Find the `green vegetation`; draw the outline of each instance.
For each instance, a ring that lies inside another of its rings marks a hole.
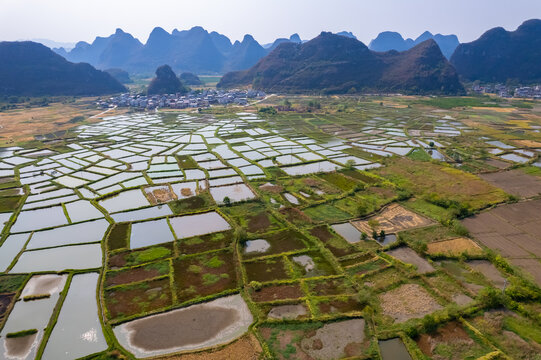
[[[30,329],[28,330],[24,330],[7,334],[6,337],[9,338],[18,338],[36,334],[38,330],[36,329]]]
[[[3,275],[1,276],[0,277],[0,293],[4,293],[13,292],[17,291],[22,285],[26,279],[26,275]]]

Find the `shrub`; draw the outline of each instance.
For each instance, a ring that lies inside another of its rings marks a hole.
[[[487,309],[496,308],[504,304],[504,300],[501,292],[491,287],[484,288],[478,293],[477,298],[483,307]]]

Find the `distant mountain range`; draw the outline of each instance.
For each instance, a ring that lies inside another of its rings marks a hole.
[[[5,95],[39,96],[50,95],[97,95],[108,94],[126,91],[126,88],[108,73],[97,70],[89,64],[83,63],[73,64],[60,56],[44,45],[29,41],[27,42],[0,42],[0,94]]]
[[[369,49],[380,52],[385,52],[390,50],[403,51],[408,50],[417,45],[429,39],[433,39],[437,43],[445,57],[449,59],[459,44],[459,41],[456,35],[444,35],[438,34],[434,35],[428,31],[426,31],[414,40],[410,38],[405,39],[397,32],[386,31],[381,33],[369,43]]]
[[[286,42],[300,43],[301,39],[296,33],[289,38],[278,39],[266,49],[262,46],[250,35],[245,35],[242,41],[231,42],[229,38],[216,32],[209,32],[201,27],[194,27],[189,30],[180,31],[175,29],[170,33],[157,26],[149,36],[147,42],[143,44],[131,35],[119,29],[113,34],[108,37],[97,37],[92,43],[80,42],[69,52],[62,48],[57,48],[53,50],[72,62],[87,62],[100,69],[120,68],[132,73],[151,73],[160,65],[169,64],[175,72],[191,72],[201,74],[218,74],[230,71],[249,68],[281,43]]]
[[[457,77],[468,81],[501,82],[512,81],[518,84],[540,83],[541,77],[541,20],[528,20],[515,31],[507,31],[500,27],[489,30],[474,42],[459,45],[456,36],[424,33],[415,40],[405,39],[398,33],[384,32],[366,46],[350,32],[324,33],[309,41],[303,41],[296,33],[288,38],[280,38],[263,48],[251,35],[245,35],[242,41],[232,42],[224,35],[197,27],[188,30],[168,32],[158,27],[153,30],[145,44],[120,29],[108,37],[97,37],[92,43],[80,42],[69,52],[61,48],[54,49],[57,54],[45,46],[34,42],[0,42],[0,94],[33,96],[50,95],[97,95],[125,91],[124,83],[130,83],[129,73],[150,74],[163,65],[168,65],[174,73],[217,74],[227,72],[218,85],[222,87],[251,86],[268,91],[316,93],[371,92],[395,92],[425,94],[462,94],[464,90]],[[184,82],[198,82],[192,74],[184,74]]]
[[[249,70],[232,72],[223,76],[218,86],[223,88],[249,86],[271,92],[323,93],[370,92],[394,92],[424,94],[445,94],[452,95],[465,93],[455,70],[443,55],[435,41],[431,39],[423,42],[404,52],[392,51],[382,53],[372,51],[360,41],[350,37],[324,32],[317,37],[303,44],[289,43],[281,44]]]
[[[479,80],[487,82],[504,82],[511,80],[524,84],[541,82],[541,20],[528,20],[515,30],[510,32],[500,27],[494,28],[486,32],[478,39],[470,43],[460,44],[451,58],[451,62],[464,79],[471,80]]]

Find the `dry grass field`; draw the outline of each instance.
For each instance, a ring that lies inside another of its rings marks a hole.
[[[482,249],[474,242],[470,239],[461,237],[458,238],[434,242],[427,245],[427,253],[432,255],[439,254],[443,254],[453,256],[458,256],[463,253],[466,253],[472,255],[479,255],[483,253]]]
[[[35,136],[48,134],[66,130],[81,125],[81,121],[69,121],[75,118],[82,116],[85,122],[97,122],[100,118],[89,118],[103,112],[103,110],[96,108],[93,104],[96,98],[82,98],[70,103],[51,103],[47,106],[9,110],[4,112],[0,112],[0,146],[8,145],[33,140]],[[127,111],[127,109],[115,109],[107,112],[104,116],[117,115]]]

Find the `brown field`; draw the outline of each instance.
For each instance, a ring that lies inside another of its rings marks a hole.
[[[392,204],[378,214],[367,219],[353,222],[352,223],[358,230],[367,234],[371,234],[373,229],[369,224],[376,221],[377,226],[374,226],[374,230],[379,231],[384,230],[386,234],[390,234],[409,229],[414,228],[427,226],[433,224],[432,221],[405,208],[397,204]]]
[[[172,201],[177,200],[176,196],[173,192],[169,186],[167,189],[158,188],[151,191],[146,192],[147,196],[147,197],[152,205],[163,204]],[[181,190],[182,195],[186,196],[182,191],[187,190],[191,190],[189,189],[183,189]],[[192,195],[194,194],[190,194],[188,195]]]
[[[517,145],[522,147],[541,148],[541,142],[529,140],[525,140],[521,139],[522,140],[513,140],[512,142]]]
[[[431,272],[435,270],[431,264],[426,260],[420,256],[413,250],[411,248],[404,246],[396,248],[385,252],[385,253],[403,262],[409,264],[416,266],[418,273],[423,274]]]
[[[503,205],[464,220],[462,222],[474,237],[486,246],[499,252],[514,264],[532,275],[537,283],[541,285],[541,226],[541,200],[535,200]]]
[[[441,254],[453,256],[457,256],[463,253],[466,253],[472,255],[477,255],[482,254],[482,250],[480,246],[470,239],[461,237],[459,238],[452,239],[429,243],[428,246],[427,253],[432,255],[437,254]]]
[[[531,197],[536,196],[541,193],[541,178],[526,174],[519,169],[493,173],[481,174],[480,177],[493,185],[501,188],[505,191],[511,194],[522,197]]]
[[[0,118],[0,126],[1,132],[0,141],[0,145],[12,144],[16,142],[33,140],[35,135],[43,135],[65,130],[78,126],[82,123],[78,122],[72,123],[68,122],[75,117],[80,116],[84,116],[88,122],[97,122],[100,118],[89,118],[103,112],[103,110],[96,108],[93,104],[96,98],[81,98],[72,103],[65,104],[59,103],[52,103],[48,106],[31,108],[17,109],[2,112]],[[103,116],[108,116],[126,112],[128,109],[116,109],[103,114]]]
[[[262,352],[261,346],[254,335],[248,334],[230,344],[215,350],[211,350],[197,353],[171,356],[159,358],[161,360],[228,360],[232,359],[241,360],[254,360],[259,359]]]
[[[396,322],[403,322],[412,318],[419,318],[431,313],[442,308],[428,292],[422,287],[416,284],[404,284],[397,288],[380,295],[380,300],[384,315],[391,316]]]
[[[422,334],[417,340],[417,344],[423,353],[428,357],[439,360],[447,359],[452,360],[459,360],[467,358],[475,358],[479,355],[486,354],[489,350],[485,348],[485,346],[478,344],[470,337],[459,322],[453,321],[440,328],[436,332],[429,334]],[[436,353],[437,346],[449,348],[453,350],[450,356],[443,356]]]

